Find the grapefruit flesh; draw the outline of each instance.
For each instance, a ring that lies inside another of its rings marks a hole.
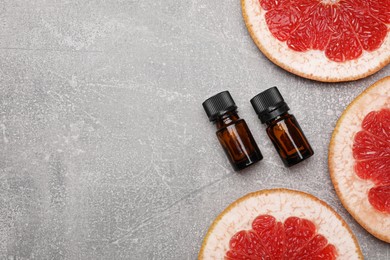
[[[316,227],[314,223],[309,220],[296,217],[290,217],[286,219],[284,223],[277,221],[273,216],[267,215],[260,215],[252,222],[252,229],[248,231],[244,230],[237,232],[231,239],[229,245],[230,249],[226,254],[225,259],[233,260],[244,259],[311,259],[315,258],[320,259],[336,259],[337,251],[335,247],[327,242],[325,237],[316,233]]]
[[[299,191],[284,189],[272,189],[250,193],[234,202],[230,205],[214,220],[205,237],[198,256],[198,260],[223,259],[231,260],[246,259],[336,259],[363,259],[360,248],[355,237],[348,226],[340,216],[324,202],[309,194]]]
[[[382,240],[390,243],[390,127],[390,77],[386,77],[372,85],[356,98],[345,110],[338,121],[332,136],[329,148],[329,169],[332,181],[339,197],[344,206],[360,225],[373,235]]]
[[[287,41],[287,46],[291,49],[297,51],[306,51],[310,49],[325,51],[325,55],[331,60],[338,62],[355,59],[361,56],[363,50],[372,51],[378,48],[382,45],[387,34],[387,24],[390,17],[390,6],[387,0],[382,7],[378,5],[377,0],[351,0],[329,1],[307,0],[286,0],[282,1],[270,0],[260,0],[261,7],[267,11],[265,16],[268,27],[273,36],[281,41]],[[383,10],[380,17],[375,18],[373,15],[379,6]]]
[[[372,111],[363,119],[362,126],[362,130],[355,135],[353,147],[353,155],[355,159],[355,171],[360,178],[370,180],[377,185],[368,191],[368,199],[371,205],[376,209],[390,214],[390,109],[383,109],[379,111]]]
[[[251,35],[260,50],[274,63],[291,72],[304,77],[321,81],[338,82],[358,79],[372,74],[390,62],[390,38],[388,34],[390,23],[390,2],[386,0],[241,0],[244,19]]]

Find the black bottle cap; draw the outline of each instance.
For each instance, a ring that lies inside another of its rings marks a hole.
[[[233,111],[237,109],[237,107],[233,99],[228,91],[224,91],[213,96],[202,103],[203,107],[210,121],[215,121],[218,117],[223,115],[228,112]]]
[[[288,105],[284,101],[284,100],[277,87],[272,87],[262,92],[251,99],[250,101],[255,111],[258,115],[262,123],[266,123],[267,122],[288,111],[289,109]]]

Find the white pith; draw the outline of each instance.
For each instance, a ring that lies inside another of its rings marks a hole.
[[[321,0],[321,4],[322,3],[325,5],[331,5],[336,4],[341,0]]]
[[[361,130],[361,124],[365,116],[372,111],[377,111],[383,108],[390,108],[390,77],[388,77],[378,85],[369,89],[354,102],[349,107],[347,111],[343,115],[336,126],[337,132],[334,133],[329,152],[329,162],[330,170],[335,187],[340,198],[347,209],[362,226],[375,236],[389,243],[390,243],[390,214],[378,212],[368,201],[368,192],[374,185],[371,181],[359,179],[354,170],[354,162],[352,151],[354,136],[357,132]]]
[[[252,31],[252,35],[262,51],[280,66],[292,72],[305,77],[325,81],[342,81],[356,79],[369,75],[388,63],[390,55],[390,37],[388,33],[381,47],[376,50],[371,52],[363,51],[363,53],[358,59],[344,62],[335,62],[328,59],[325,55],[325,51],[312,50],[301,52],[294,51],[288,48],[287,44],[276,39],[269,30],[265,20],[265,13],[267,12],[260,7],[259,0],[243,0],[243,11],[247,16],[247,23],[248,29]]]
[[[339,255],[339,259],[359,259],[359,249],[355,243],[352,235],[347,228],[345,222],[338,218],[335,212],[322,204],[317,200],[306,194],[296,191],[290,191],[270,190],[270,192],[259,194],[240,201],[219,219],[216,225],[211,229],[208,238],[204,241],[202,259],[223,259],[229,247],[230,238],[238,231],[251,229],[251,224],[256,217],[263,214],[268,214],[274,216],[277,220],[282,222],[290,216],[294,216],[307,219],[311,221],[316,225],[318,233],[324,235],[328,240],[332,244],[336,247]]]

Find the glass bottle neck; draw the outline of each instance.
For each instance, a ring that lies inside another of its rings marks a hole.
[[[268,126],[272,125],[280,121],[292,116],[292,115],[287,112],[284,113],[276,117],[271,120],[267,121],[266,124]]]
[[[236,110],[234,111],[228,112],[225,114],[219,117],[216,121],[216,125],[217,129],[220,129],[229,125],[236,122],[236,121],[240,119],[238,115]]]

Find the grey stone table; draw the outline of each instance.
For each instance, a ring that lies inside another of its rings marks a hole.
[[[359,226],[340,204],[329,178],[327,166],[327,147],[337,119],[347,104],[366,87],[390,73],[387,67],[373,76],[355,82],[335,84],[318,83],[295,76],[275,66],[260,53],[250,38],[241,17],[239,1],[224,1],[80,0],[55,1],[43,0],[0,0],[0,153],[0,259],[195,259],[208,226],[221,210],[234,200],[249,192],[265,188],[286,187],[310,192],[329,203],[344,217],[355,233],[367,259],[389,259],[390,250],[388,245],[376,239]],[[263,89],[278,85],[317,153],[310,160],[290,169],[284,168],[249,103],[249,99]],[[246,119],[265,157],[259,164],[240,173],[233,172],[215,136],[214,126],[209,123],[201,106],[202,100],[224,89],[230,90],[240,108],[240,115]]]

